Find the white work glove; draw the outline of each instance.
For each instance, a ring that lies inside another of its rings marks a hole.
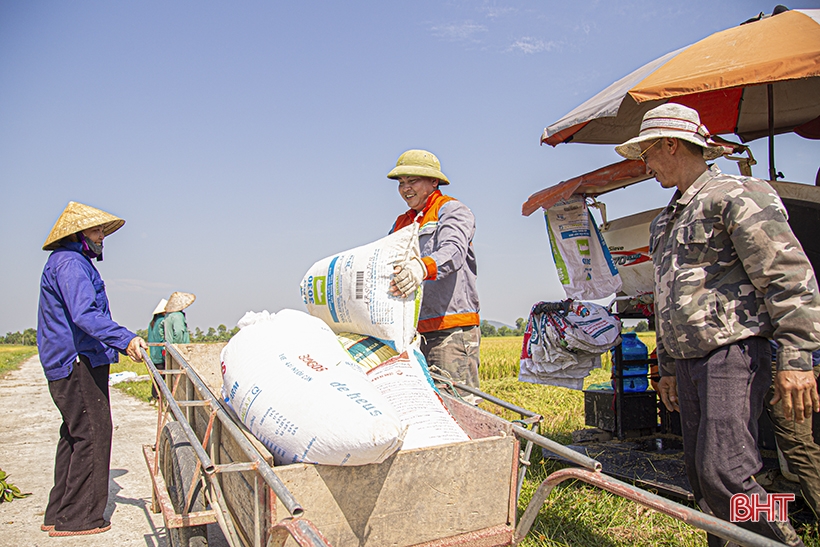
[[[421,259],[416,256],[414,256],[400,264],[396,264],[394,271],[395,276],[391,283],[391,289],[394,295],[399,296],[406,297],[414,292],[421,284],[426,274],[426,267]]]

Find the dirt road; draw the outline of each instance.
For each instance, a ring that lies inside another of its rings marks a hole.
[[[161,514],[151,514],[151,483],[142,453],[142,444],[153,444],[156,425],[156,410],[148,404],[128,396],[116,389],[111,388],[111,401],[114,429],[108,504],[105,517],[112,522],[112,529],[103,534],[77,537],[51,538],[39,529],[53,478],[53,462],[61,419],[49,395],[47,383],[36,355],[24,363],[19,370],[10,373],[0,380],[0,467],[10,475],[10,481],[24,492],[31,492],[33,496],[0,505],[0,544],[12,546],[105,547],[118,546],[167,547],[166,534]],[[210,529],[211,545],[225,545],[218,528]]]

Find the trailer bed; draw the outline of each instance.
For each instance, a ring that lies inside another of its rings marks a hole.
[[[464,442],[397,452],[382,463],[359,466],[328,466],[301,463],[274,467],[276,474],[305,510],[302,516],[315,525],[329,543],[337,547],[440,545],[511,545],[515,527],[519,444],[509,422],[448,395],[441,394],[448,407],[472,440]],[[244,545],[266,544],[264,529],[290,515],[276,496],[269,495],[254,471],[220,474],[225,500]],[[211,392],[221,398],[221,375],[219,353],[224,344],[190,344],[174,346]],[[228,436],[222,436],[216,444],[213,459],[218,464],[246,461],[242,449]],[[188,420],[199,439],[205,438],[210,421],[207,407],[189,407]],[[267,448],[238,423],[248,440],[272,466],[273,458]],[[297,545],[292,538],[284,545]]]

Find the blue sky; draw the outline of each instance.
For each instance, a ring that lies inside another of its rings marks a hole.
[[[306,270],[318,259],[381,238],[405,207],[387,173],[406,148],[426,148],[437,154],[452,184],[445,190],[471,207],[477,219],[476,249],[483,318],[512,324],[538,301],[564,298],[549,252],[543,216],[522,217],[521,204],[535,191],[620,159],[609,146],[582,145],[538,146],[543,129],[616,80],[649,61],[774,7],[771,1],[608,2],[480,1],[422,2],[48,2],[0,1],[0,177],[3,199],[0,233],[9,246],[0,269],[0,333],[35,327],[39,278],[48,254],[40,249],[53,223],[70,199],[95,206],[124,218],[127,225],[106,241],[105,261],[97,265],[106,282],[114,318],[131,329],[144,328],[158,300],[179,289],[199,296],[188,312],[190,327],[231,326],[248,310],[303,309],[298,285]],[[776,138],[777,167],[790,181],[813,182],[818,166],[818,143],[787,134]],[[653,181],[605,197],[610,219],[666,204],[670,195]],[[767,175],[766,141],[753,142],[758,177]],[[817,8],[820,2],[806,1],[791,8]]]

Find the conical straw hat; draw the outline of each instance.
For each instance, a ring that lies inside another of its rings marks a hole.
[[[161,299],[161,300],[155,308],[153,312],[152,311],[152,315],[156,315],[161,313],[165,313],[165,308],[168,302],[166,299]]]
[[[169,313],[183,310],[192,304],[196,298],[195,294],[180,292],[174,292],[169,298],[166,306],[165,307],[165,312]]]
[[[96,226],[103,226],[104,235],[108,236],[126,224],[124,220],[96,208],[76,202],[70,201],[50,231],[42,250],[53,250],[59,248],[58,241],[65,237]]]

